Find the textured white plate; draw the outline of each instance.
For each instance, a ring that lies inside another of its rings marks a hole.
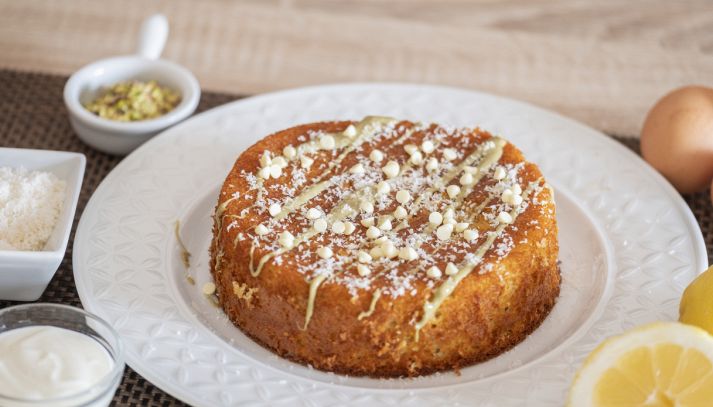
[[[382,84],[365,84],[305,88],[246,99],[206,112],[159,135],[126,158],[103,181],[86,207],[76,234],[73,259],[76,284],[84,307],[108,320],[125,339],[128,365],[164,390],[194,405],[344,406],[402,405],[407,406],[466,405],[492,406],[561,405],[572,377],[584,357],[604,338],[649,321],[675,319],[681,290],[708,264],[700,229],[688,208],[671,186],[634,154],[602,134],[573,121],[529,105],[481,93],[436,87]],[[336,119],[356,119],[371,114],[465,126],[477,125],[514,141],[531,161],[537,162],[556,190],[560,235],[563,284],[557,305],[540,328],[514,349],[485,363],[463,369],[459,377],[451,372],[416,379],[384,380],[347,377],[324,373],[280,359],[249,340],[200,294],[200,286],[209,279],[207,264],[211,214],[218,188],[238,154],[266,134],[300,123]],[[190,273],[198,280],[195,286],[188,284],[173,234],[174,220],[180,219],[185,242],[193,257]]]

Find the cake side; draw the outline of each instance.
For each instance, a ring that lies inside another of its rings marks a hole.
[[[221,305],[234,323],[255,340],[284,357],[325,370],[356,375],[387,377],[425,374],[436,371],[457,368],[493,357],[520,342],[541,323],[552,307],[559,292],[557,230],[552,193],[535,165],[527,162],[515,147],[480,130],[447,129],[434,125],[423,126],[380,118],[375,135],[346,153],[350,144],[329,148],[331,143],[293,156],[286,147],[320,143],[326,135],[335,135],[335,144],[346,143],[349,127],[364,129],[364,122],[332,122],[300,126],[271,135],[241,154],[221,189],[215,220],[210,262]],[[264,151],[282,153],[287,162],[277,177],[262,178],[254,173],[265,167]],[[441,219],[436,228],[432,213],[448,214],[449,204],[456,219],[448,236],[438,232],[448,219]],[[324,181],[338,179],[297,205],[289,205]],[[382,217],[390,214],[391,226],[380,228],[380,236],[369,236],[370,227],[388,226]],[[392,178],[384,170],[390,160],[402,167]],[[326,220],[328,229],[315,232],[319,218]],[[346,201],[356,207],[346,215],[340,204]],[[336,224],[350,222],[354,230],[349,234]],[[391,190],[380,195],[379,185],[386,180]],[[398,191],[410,191],[410,200],[399,200]],[[308,211],[318,207],[322,216],[313,220]],[[419,146],[422,158],[414,160],[414,149],[406,146]],[[458,185],[461,194],[450,194],[447,186]],[[398,207],[409,208],[405,217],[398,218]],[[293,237],[291,246],[283,239],[285,231]],[[309,166],[299,161],[305,155],[312,161]],[[472,185],[462,176],[472,171]],[[440,168],[428,167],[432,157]],[[399,253],[387,253],[391,244]],[[359,252],[371,254],[368,262]],[[518,191],[519,200],[508,196]],[[444,152],[449,149],[455,151],[454,157]],[[371,193],[353,196],[364,189]],[[475,174],[483,162],[482,174]],[[325,246],[332,252],[325,257]]]

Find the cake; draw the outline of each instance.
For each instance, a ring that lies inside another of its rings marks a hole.
[[[210,265],[220,306],[242,332],[282,357],[326,371],[357,376],[386,377],[418,376],[445,370],[455,370],[497,356],[525,339],[547,317],[559,294],[558,240],[553,192],[536,165],[525,160],[521,152],[509,142],[480,129],[457,128],[369,116],[359,122],[339,121],[305,124],[277,132],[254,144],[239,156],[223,184],[215,210]]]

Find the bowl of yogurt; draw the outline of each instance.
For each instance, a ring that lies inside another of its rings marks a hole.
[[[104,407],[109,405],[120,383],[125,366],[123,348],[117,332],[106,322],[94,315],[77,308],[63,305],[38,303],[10,307],[0,310],[0,405],[6,407],[54,406],[59,407]]]

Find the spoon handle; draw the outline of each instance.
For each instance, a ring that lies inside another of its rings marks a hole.
[[[141,57],[154,60],[159,58],[163,50],[168,36],[169,28],[167,18],[162,14],[154,14],[143,21],[139,35],[139,41],[137,54]]]

